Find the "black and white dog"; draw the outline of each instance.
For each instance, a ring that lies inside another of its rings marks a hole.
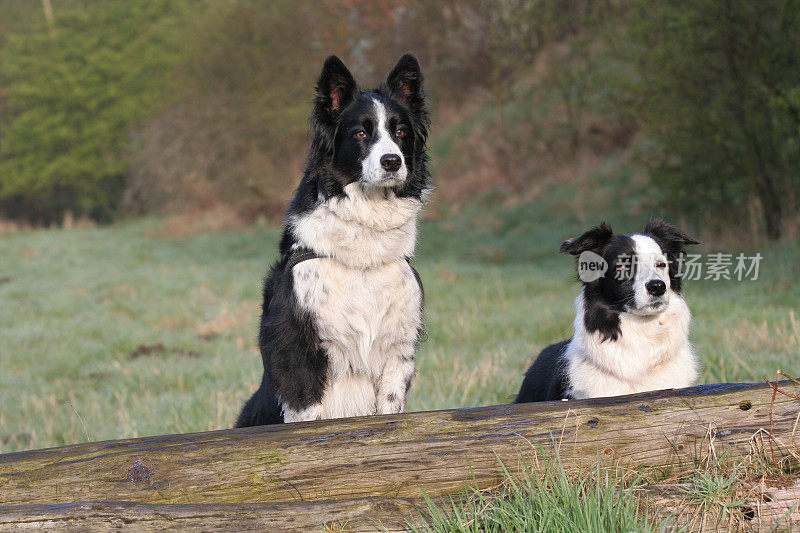
[[[358,89],[354,77],[335,55],[326,59],[316,88],[317,94],[311,118],[313,138],[305,172],[287,210],[278,263],[273,265],[265,281],[259,342],[265,371],[259,388],[245,404],[236,423],[236,427],[398,412],[403,411],[415,371],[415,354],[423,328],[423,291],[420,279],[408,261],[415,249],[417,216],[431,187],[427,164],[426,144],[429,122],[420,67],[414,55],[406,54],[400,59],[384,83],[370,93]]]
[[[560,246],[560,253],[578,255],[579,277],[583,278],[583,289],[575,301],[574,334],[572,338],[545,348],[527,372],[515,403],[575,398],[607,397],[647,391],[690,386],[697,378],[697,362],[689,340],[690,312],[681,294],[680,260],[687,244],[698,244],[696,240],[674,226],[657,219],[647,224],[642,234],[615,235],[608,224],[603,223],[580,236],[566,241]],[[602,266],[594,276],[588,269],[583,276],[581,266],[592,261]]]

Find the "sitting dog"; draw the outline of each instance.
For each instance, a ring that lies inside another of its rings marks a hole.
[[[679,262],[687,244],[698,244],[696,240],[674,226],[658,219],[647,224],[642,234],[616,236],[608,224],[603,223],[580,236],[566,241],[560,246],[560,253],[578,255],[578,268],[584,287],[575,301],[574,335],[571,339],[549,346],[542,351],[527,372],[515,403],[575,398],[606,397],[655,390],[690,386],[697,379],[697,361],[689,340],[690,312],[681,294]],[[581,267],[592,263],[608,267],[602,274],[602,267],[582,275]]]
[[[343,62],[333,55],[325,61],[316,89],[317,93],[311,119],[313,138],[304,175],[288,207],[279,258],[265,279],[259,342],[265,372],[259,388],[245,404],[237,420],[236,427],[399,412],[403,411],[415,371],[415,354],[423,328],[423,288],[418,274],[408,261],[415,249],[417,216],[431,187],[427,164],[426,143],[429,121],[420,66],[414,55],[406,54],[401,58],[383,83],[373,91],[361,91]]]

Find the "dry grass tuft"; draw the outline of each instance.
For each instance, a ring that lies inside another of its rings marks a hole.
[[[732,352],[768,352],[786,354],[796,353],[800,347],[800,320],[794,310],[790,310],[785,319],[779,320],[754,322],[746,320],[740,320],[729,331],[723,340]]]
[[[196,327],[197,336],[204,340],[208,340],[216,336],[241,328],[247,328],[252,324],[257,308],[248,303],[239,306],[231,312],[227,307],[223,307],[219,315],[210,320],[199,323]]]
[[[220,203],[207,208],[197,208],[166,217],[158,236],[162,238],[186,238],[204,234],[211,234],[245,228],[248,224],[235,208]]]
[[[0,235],[4,235],[8,234],[15,233],[24,229],[29,229],[29,226],[26,225],[19,222],[0,218]]]

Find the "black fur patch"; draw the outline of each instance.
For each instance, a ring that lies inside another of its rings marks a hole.
[[[410,374],[412,375],[408,375],[405,379],[405,393],[407,394],[409,391],[413,382],[414,374]]]
[[[569,341],[564,341],[548,346],[542,351],[526,373],[525,377],[518,394],[515,403],[519,403],[556,400],[564,398],[569,387],[566,372],[564,354]]]
[[[584,252],[589,251],[602,256],[608,265],[608,269],[603,277],[590,282],[583,283],[584,297],[584,325],[589,332],[599,332],[604,340],[617,340],[619,333],[619,313],[624,312],[625,303],[631,301],[634,296],[633,284],[635,276],[636,263],[633,259],[635,249],[633,239],[625,235],[614,235],[611,226],[604,222],[580,236],[566,241],[560,246],[560,253],[566,253],[578,256]]]
[[[633,285],[636,272],[636,262],[632,260],[634,252],[634,242],[630,237],[622,235],[614,235],[600,252],[608,265],[608,270],[604,276],[592,282],[584,283],[584,324],[588,332],[599,332],[604,340],[616,341],[620,332],[619,325],[619,313],[624,312],[625,303],[632,301],[635,295]]]

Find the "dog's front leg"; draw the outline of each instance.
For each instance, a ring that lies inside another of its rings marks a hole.
[[[388,360],[382,372],[377,394],[377,414],[388,414],[404,412],[406,405],[406,401],[415,373],[415,355],[413,345]]]
[[[323,407],[322,403],[317,403],[303,409],[295,410],[285,405],[283,410],[284,422],[288,423],[292,422],[296,422],[320,420],[323,418]]]

